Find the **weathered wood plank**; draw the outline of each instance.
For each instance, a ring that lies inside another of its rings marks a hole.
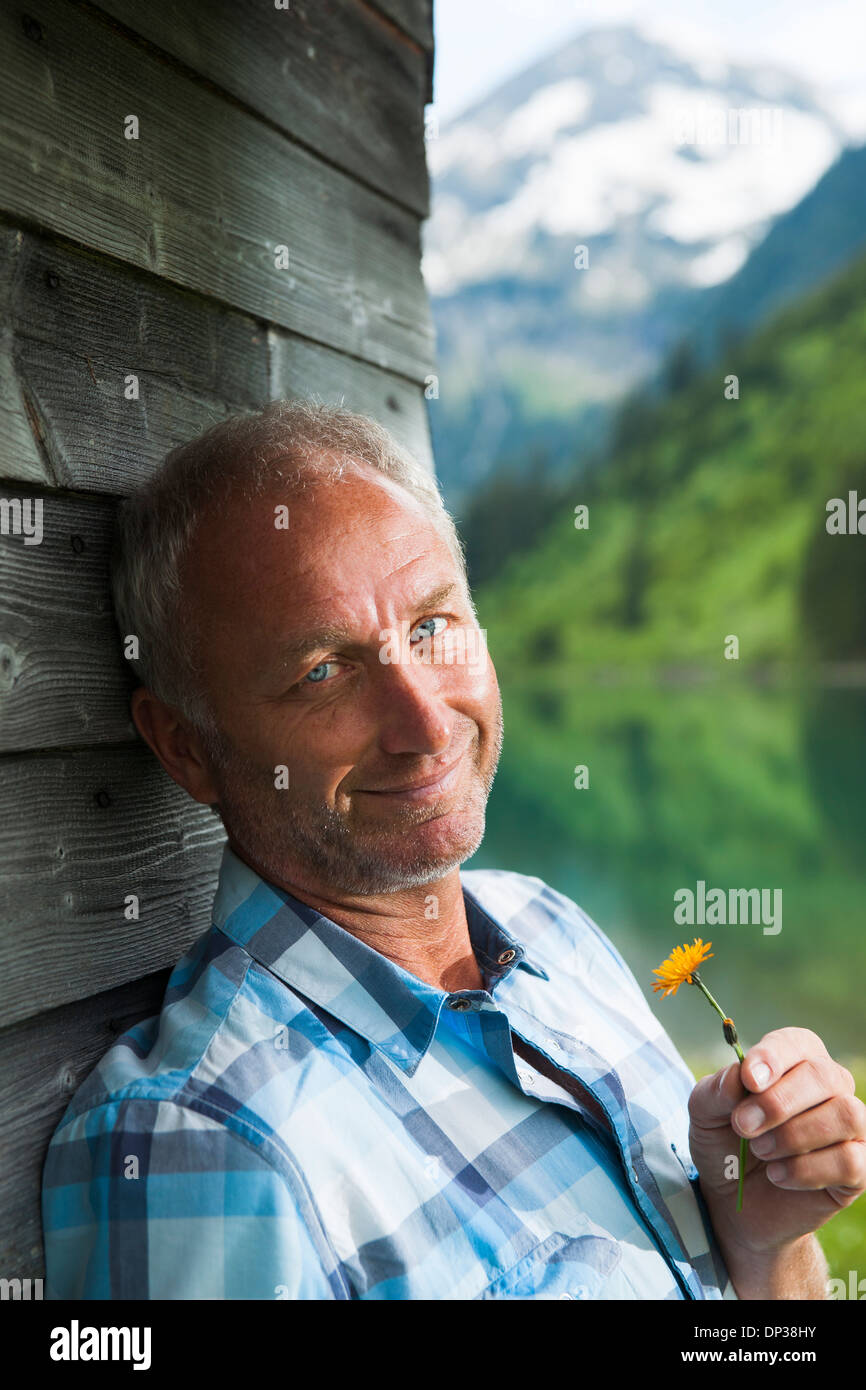
[[[41,502],[43,539],[39,545],[27,545],[22,535],[0,535],[0,751],[137,741],[138,736],[129,713],[128,700],[133,681],[123,656],[110,602],[108,567],[114,507],[111,503],[54,496],[50,493],[38,496],[4,488],[6,499],[20,499],[31,508]]]
[[[5,866],[0,883],[0,1020],[4,1025],[117,986],[173,963],[207,926],[225,832],[215,812],[194,802],[168,778],[150,751],[144,746],[0,760],[0,860]],[[126,921],[127,894],[139,898],[139,920]]]
[[[300,396],[313,392],[327,402],[342,402],[347,408],[372,417],[385,426],[432,474],[434,467],[428,412],[422,388],[414,383],[328,349],[297,338],[280,330],[270,329],[269,334],[271,375],[270,392],[272,398]]]
[[[280,330],[267,331],[256,320],[91,253],[2,228],[0,238],[0,300],[7,302],[9,380],[14,388],[8,407],[9,432],[0,442],[0,477],[29,479],[33,458],[18,442],[32,436],[24,400],[40,432],[53,480],[59,485],[120,495],[151,474],[172,447],[188,440],[231,412],[258,408],[273,396],[317,394],[329,402],[338,400],[381,421],[432,470],[432,452],[423,390],[412,382]],[[139,400],[125,398],[127,376],[138,377]]]
[[[231,94],[314,151],[425,217],[429,210],[429,186],[424,148],[424,109],[427,87],[427,55],[359,0],[314,0],[277,10],[272,0],[208,0],[208,4],[189,4],[187,0],[98,0],[99,8]]]
[[[0,44],[5,56],[5,80],[0,87],[0,210],[51,229],[85,245],[308,337],[421,382],[433,368],[433,329],[421,273],[419,218],[322,162],[257,119],[63,0],[32,0],[25,19],[8,0],[0,6]],[[123,138],[128,114],[139,120],[139,139]],[[288,248],[288,268],[280,268],[279,247]]]
[[[13,263],[20,247],[22,233],[3,226],[0,230],[0,447],[2,454],[0,461],[0,475],[38,483],[51,482],[49,471],[37,446],[28,416],[28,407],[14,361],[14,345],[10,301]],[[4,466],[7,461],[14,461],[10,469]]]
[[[433,0],[370,0],[371,7],[379,11],[386,16],[429,53],[433,52],[434,45],[433,22]]]
[[[99,995],[42,1014],[0,1031],[0,1269],[6,1278],[44,1278],[41,1218],[41,1178],[46,1149],[73,1093],[120,1034],[152,1014],[158,1013],[170,971],[165,970]]]
[[[15,251],[0,269],[0,294],[6,291],[15,385],[36,419],[56,484],[120,495],[151,474],[169,449],[190,439],[232,411],[262,406],[268,395],[267,333],[257,321],[90,252],[56,244],[28,233],[16,236]],[[0,439],[0,474],[13,478],[21,475],[18,452]],[[139,399],[127,399],[126,378],[137,376]]]

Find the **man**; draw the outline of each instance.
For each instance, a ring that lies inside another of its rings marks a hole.
[[[479,844],[503,735],[499,690],[468,591],[460,542],[431,478],[379,425],[346,411],[300,401],[229,421],[169,457],[160,473],[120,509],[113,587],[121,634],[140,639],[133,719],[164,768],[194,799],[218,810],[228,834],[210,930],[174,968],[161,1013],[119,1039],[74,1098],[50,1146],[42,1184],[48,1296],[78,1298],[456,1299],[525,1297],[611,1299],[823,1298],[827,1270],[813,1231],[866,1186],[866,1112],[845,1072],[810,1031],[788,1027],[766,1035],[744,1059],[696,1085],[616,949],[576,905],[538,879],[505,870],[459,873]],[[751,1141],[742,1214],[729,1162],[745,1133]]]

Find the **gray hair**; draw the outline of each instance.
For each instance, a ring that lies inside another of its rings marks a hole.
[[[252,499],[275,483],[290,491],[302,490],[313,481],[340,481],[349,469],[364,463],[380,471],[419,502],[450,546],[467,590],[465,553],[453,519],[445,507],[434,477],[381,424],[363,415],[313,399],[274,401],[260,411],[231,416],[167,455],[159,471],[118,505],[111,565],[111,586],[116,617],[122,638],[137,636],[138,657],[128,660],[140,682],[183,715],[214,751],[223,746],[185,627],[182,599],[182,568],[204,510],[237,494]]]

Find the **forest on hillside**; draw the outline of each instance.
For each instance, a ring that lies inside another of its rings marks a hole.
[[[866,257],[700,370],[683,349],[669,361],[667,395],[633,394],[621,408],[607,453],[561,484],[547,479],[542,469],[521,478],[504,472],[473,510],[464,529],[479,615],[501,675],[537,678],[539,665],[567,669],[572,679],[597,668],[710,667],[722,661],[724,640],[733,633],[739,640],[740,669],[775,667],[802,669],[824,662],[866,662],[866,549],[862,537],[827,533],[827,505],[831,498],[866,497]],[[575,507],[589,508],[584,529],[575,526]]]

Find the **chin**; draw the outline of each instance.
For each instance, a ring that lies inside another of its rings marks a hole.
[[[401,863],[409,870],[419,866],[419,862],[428,864],[431,875],[444,873],[471,857],[482,842],[485,828],[485,814],[472,810],[460,810],[443,814],[403,830],[394,843],[394,854],[389,854],[387,841],[384,836],[378,847],[383,863],[387,863],[398,869]]]

